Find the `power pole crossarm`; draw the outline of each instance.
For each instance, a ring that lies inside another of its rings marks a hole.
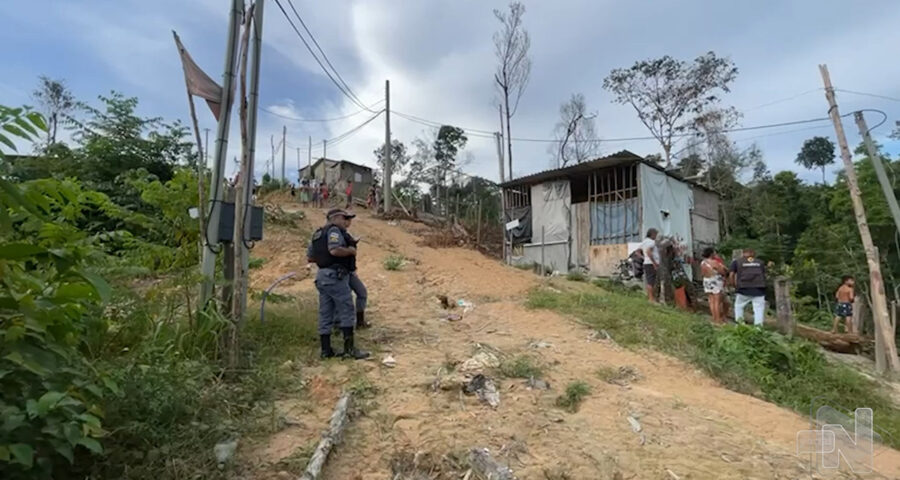
[[[897,350],[894,338],[894,331],[890,324],[887,303],[879,260],[869,228],[855,170],[835,98],[834,91],[826,65],[820,65],[819,69],[824,82],[826,98],[829,104],[829,114],[833,122],[839,144],[847,182],[858,228],[865,252],[870,275],[870,287],[874,321],[876,333],[876,342],[881,343],[884,348],[884,355],[876,355],[876,370],[880,373],[884,373],[886,359],[889,370],[900,371],[900,360],[897,356]]]

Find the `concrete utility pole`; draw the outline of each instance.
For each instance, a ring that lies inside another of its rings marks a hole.
[[[311,160],[312,156],[311,157],[312,141],[311,136],[309,136],[308,139],[308,171],[307,173],[308,177],[312,178],[311,164]]]
[[[500,204],[501,208],[500,213],[500,219],[502,235],[502,249],[504,262],[507,258],[507,237],[508,237],[505,225],[506,221],[505,212],[505,196],[502,188],[500,188]],[[503,137],[501,132],[494,132],[497,148],[499,166],[500,184],[505,183],[503,145]],[[501,111],[501,130],[502,128],[502,109]]]
[[[897,355],[897,350],[894,338],[894,331],[890,324],[888,309],[879,259],[869,229],[856,174],[835,98],[834,91],[826,65],[820,65],[819,69],[825,86],[825,95],[830,107],[829,113],[834,125],[840,148],[849,190],[859,232],[866,256],[870,275],[870,286],[873,308],[873,314],[876,333],[876,344],[881,343],[884,348],[884,355],[876,355],[876,371],[883,373],[886,367],[885,360],[887,360],[887,368],[894,371],[900,371],[900,360]]]
[[[205,163],[203,168],[205,169],[208,165],[209,154],[208,145],[209,135],[210,129],[208,128],[204,128],[205,135],[204,156],[204,161]]]
[[[327,140],[323,139],[323,154],[322,158],[327,158]]]
[[[298,180],[298,184],[301,179],[300,180],[299,172],[301,168],[301,160],[300,147],[296,147],[297,153],[297,162]]]
[[[271,156],[268,165],[271,165],[272,171],[272,180],[274,180],[274,171],[275,151],[274,136],[272,133],[270,136],[271,154]],[[267,167],[267,172],[265,173],[269,173]]]
[[[286,147],[287,149],[286,140],[286,126],[283,126],[282,150],[282,155],[281,178],[283,184],[286,179],[285,173],[286,153]]]
[[[384,211],[387,215],[391,210],[392,199],[391,188],[391,177],[392,171],[391,148],[390,115],[390,85],[389,80],[385,80],[385,130],[384,161],[383,197],[384,201]]]
[[[878,153],[864,118],[863,112],[857,111],[854,116],[861,135],[863,139],[876,174],[886,199],[897,230],[900,232],[900,206],[899,206],[891,184],[886,174],[881,157]]]
[[[219,218],[221,210],[221,205],[224,193],[222,185],[226,160],[231,108],[233,99],[233,83],[235,75],[234,69],[236,61],[235,55],[241,20],[243,5],[242,0],[232,0],[226,44],[225,62],[223,79],[220,115],[218,121],[214,160],[216,164],[212,170],[210,206],[210,217],[205,233],[207,244],[203,251],[201,263],[201,274],[203,278],[201,285],[199,298],[201,306],[205,306],[208,300],[212,297],[215,274],[215,264],[217,251],[212,245],[218,245]]]

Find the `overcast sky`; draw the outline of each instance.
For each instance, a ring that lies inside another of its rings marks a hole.
[[[732,58],[740,72],[726,103],[743,111],[743,127],[823,117],[828,113],[817,65],[827,62],[836,88],[900,98],[900,2],[893,0],[868,1],[810,0],[739,2],[684,0],[676,2],[572,0],[526,1],[525,26],[532,37],[532,77],[512,123],[513,137],[551,138],[560,103],[576,92],[584,93],[590,110],[597,113],[597,135],[609,139],[648,135],[631,108],[614,104],[601,83],[612,68],[631,66],[636,60],[668,55],[689,60],[709,50]],[[140,114],[189,121],[182,71],[170,31],[176,30],[199,65],[215,79],[221,79],[229,0],[36,0],[0,3],[3,75],[0,79],[0,105],[35,104],[30,95],[40,74],[65,80],[78,98],[89,101],[113,89],[140,98]],[[384,99],[384,79],[391,79],[391,109],[438,122],[491,132],[500,128],[492,75],[496,66],[491,37],[499,24],[490,11],[506,7],[506,2],[477,0],[293,0],[295,6],[340,74],[367,105]],[[290,117],[318,119],[352,114],[361,110],[333,86],[300,42],[273,0],[266,0],[260,106]],[[295,179],[300,148],[300,162],[306,164],[308,137],[314,141],[313,157],[321,156],[321,139],[333,138],[363,123],[369,114],[363,112],[335,122],[298,122],[259,112],[257,175],[271,154],[270,135],[280,137],[283,124],[287,126],[287,171]],[[741,147],[758,144],[771,171],[797,169],[804,179],[816,180],[821,174],[798,169],[793,161],[804,139],[817,135],[835,136],[829,122],[732,134]],[[329,158],[341,158],[374,166],[373,150],[385,140],[383,115],[327,151]],[[900,120],[900,101],[838,92],[841,113],[866,108],[884,110],[889,121],[872,132],[892,153],[900,152],[900,143],[886,139],[895,121]],[[497,180],[499,174],[493,138],[471,137],[466,149],[470,162],[463,170]],[[514,170],[519,175],[546,169],[552,164],[545,144],[513,142]],[[433,138],[433,130],[394,115],[391,120],[393,137],[409,144],[418,136]],[[661,152],[655,141],[603,142],[602,154],[627,149],[642,155]],[[215,130],[214,119],[200,102],[200,127]],[[855,146],[861,139],[851,118],[844,121],[850,143]],[[228,159],[238,155],[239,135],[234,121]],[[880,114],[868,113],[870,126],[879,122]]]

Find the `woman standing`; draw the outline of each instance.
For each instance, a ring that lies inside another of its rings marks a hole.
[[[715,324],[725,324],[723,296],[724,298],[724,280],[727,270],[723,264],[714,258],[715,253],[715,249],[711,247],[707,247],[702,253],[701,271],[703,278],[704,291],[708,296],[709,307]]]

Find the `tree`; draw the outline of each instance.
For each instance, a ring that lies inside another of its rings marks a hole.
[[[410,162],[410,157],[407,151],[407,147],[400,141],[394,138],[391,143],[391,156],[392,170],[393,174],[399,175],[402,174],[404,168]],[[384,144],[383,144],[373,151],[376,158],[376,162],[379,168],[383,171],[384,169]]]
[[[522,17],[526,11],[524,5],[519,2],[512,2],[509,6],[509,12],[503,12],[496,9],[492,12],[502,25],[500,29],[494,33],[493,38],[498,65],[494,78],[502,97],[506,123],[507,151],[510,178],[512,178],[512,145],[510,121],[517,111],[518,105],[529,79],[531,68],[531,60],[528,55],[530,47],[530,36],[523,26]],[[511,98],[513,105],[510,109]]]
[[[677,167],[682,177],[695,177],[703,170],[703,161],[699,154],[693,153],[684,157],[678,162]]]
[[[581,163],[588,160],[597,155],[599,144],[596,140],[595,124],[594,120],[596,115],[587,113],[586,102],[583,93],[572,94],[570,99],[560,106],[560,118],[555,127],[554,133],[559,145],[551,145],[550,150],[555,154],[557,167],[564,167],[571,163]]]
[[[433,145],[434,159],[438,168],[445,171],[454,168],[456,164],[456,156],[459,150],[465,147],[468,140],[463,130],[457,127],[446,125],[442,125],[439,130]]]
[[[47,146],[51,145],[56,142],[59,120],[69,114],[76,107],[76,102],[74,97],[66,86],[64,80],[54,80],[42,75],[39,77],[40,83],[39,87],[34,91],[32,95],[37,102],[42,106],[48,120],[47,139]]]
[[[822,172],[823,185],[827,182],[825,177],[827,165],[834,164],[835,152],[835,145],[828,138],[817,136],[805,141],[795,160],[796,163],[808,169],[820,168]]]
[[[690,63],[665,56],[657,59],[640,61],[628,68],[614,69],[604,81],[604,88],[616,95],[614,102],[633,106],[641,121],[658,141],[663,149],[667,167],[671,165],[673,137],[690,129],[693,119],[720,103],[719,93],[729,92],[729,84],[737,77],[738,69],[728,57],[719,57],[713,52],[707,52]]]

